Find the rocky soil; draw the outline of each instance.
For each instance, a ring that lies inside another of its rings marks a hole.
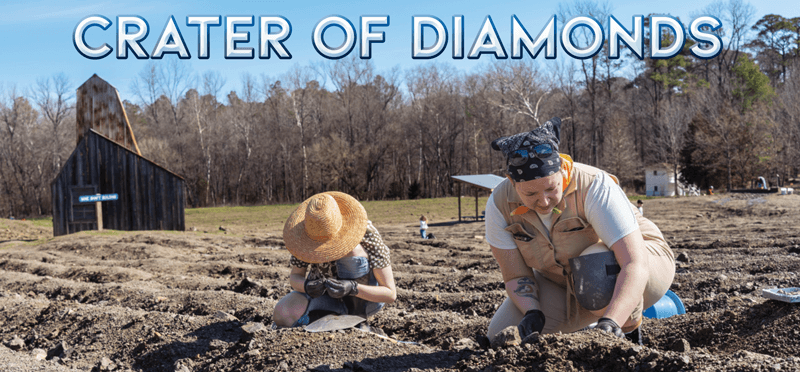
[[[354,329],[324,333],[308,333],[301,329],[272,329],[272,310],[277,300],[288,292],[289,255],[277,230],[244,234],[194,231],[178,232],[82,233],[54,238],[44,229],[32,227],[30,221],[1,221],[0,244],[0,370],[7,371],[389,371],[785,371],[800,370],[800,305],[765,299],[760,290],[767,288],[800,287],[800,195],[739,195],[647,200],[644,211],[662,230],[679,258],[673,290],[683,299],[688,314],[668,318],[644,320],[645,346],[638,346],[596,331],[535,336],[520,341],[513,333],[494,346],[483,336],[491,317],[505,295],[498,268],[483,238],[483,222],[431,224],[437,240],[419,240],[414,219],[403,225],[377,225],[392,250],[393,267],[398,285],[398,300],[370,319],[370,325],[386,335]]]

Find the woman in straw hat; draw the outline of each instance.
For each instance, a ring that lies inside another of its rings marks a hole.
[[[377,312],[387,303],[395,302],[396,296],[395,282],[392,271],[388,247],[384,244],[379,233],[368,219],[366,212],[362,205],[352,196],[339,192],[325,192],[313,196],[302,203],[289,217],[284,226],[283,237],[287,248],[292,255],[290,262],[292,266],[289,281],[294,290],[279,301],[274,310],[273,319],[278,326],[287,327],[306,325],[327,314],[347,314],[367,317]]]
[[[488,333],[490,339],[509,326],[517,326],[522,337],[535,333],[573,332],[594,324],[595,328],[642,344],[642,311],[657,302],[669,289],[675,274],[675,257],[658,228],[630,203],[615,177],[599,169],[573,161],[569,156],[558,152],[561,119],[554,118],[531,131],[497,139],[492,144],[492,148],[503,152],[507,161],[507,178],[493,190],[486,207],[486,239],[500,268],[508,297],[504,301],[490,322]]]

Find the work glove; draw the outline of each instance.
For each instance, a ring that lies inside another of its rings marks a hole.
[[[352,280],[340,279],[328,279],[325,284],[327,292],[330,297],[338,299],[347,296],[354,296],[358,294],[357,284],[358,283]]]
[[[321,296],[325,293],[326,289],[326,279],[322,278],[316,279],[307,279],[304,283],[304,292],[312,298],[316,298]]]
[[[533,309],[526,312],[522,320],[518,325],[519,334],[522,339],[535,332],[541,333],[544,327],[546,317],[542,311],[537,309]]]
[[[598,329],[603,331],[608,332],[620,338],[624,338],[625,336],[620,327],[616,322],[611,319],[603,317],[598,320],[597,324],[593,329]]]

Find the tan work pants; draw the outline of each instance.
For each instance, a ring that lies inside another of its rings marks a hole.
[[[538,271],[534,270],[534,280],[538,290],[541,310],[546,318],[543,333],[570,333],[581,329],[597,321],[600,317],[577,305],[578,310],[578,316],[576,321],[570,322],[567,315],[566,301],[568,296],[567,289],[541,275]],[[643,299],[631,315],[630,319],[638,319],[641,315],[643,309],[647,309],[661,299],[669,289],[675,274],[675,261],[671,255],[665,255],[662,250],[656,249],[648,246],[650,275],[644,292]],[[487,335],[491,340],[501,331],[509,326],[518,325],[524,315],[507,296],[493,317],[488,328]],[[652,243],[646,240],[645,245],[649,245]],[[573,298],[573,303],[577,304],[577,299]]]

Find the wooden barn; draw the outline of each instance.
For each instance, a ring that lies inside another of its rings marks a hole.
[[[79,196],[117,194],[118,200],[102,201],[102,228],[117,230],[185,230],[184,205],[184,178],[141,156],[122,104],[115,88],[95,75],[77,90],[77,119],[78,141],[75,149],[51,184],[54,235],[58,236],[86,230],[98,230],[96,203],[80,203]]]

